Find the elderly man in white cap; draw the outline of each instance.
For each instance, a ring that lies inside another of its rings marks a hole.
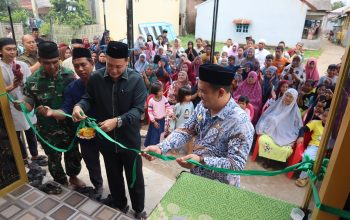
[[[269,51],[265,49],[266,41],[265,39],[260,39],[258,42],[258,47],[259,48],[255,49],[255,57],[259,62],[260,66],[264,66],[266,56],[270,54],[270,52]]]

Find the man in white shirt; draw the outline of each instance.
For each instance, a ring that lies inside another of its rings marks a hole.
[[[0,67],[2,72],[2,76],[5,82],[6,90],[14,99],[19,100],[23,100],[23,87],[27,77],[31,76],[31,72],[27,64],[23,62],[14,60],[16,59],[17,50],[15,41],[11,38],[0,38],[0,54],[1,58],[0,63]],[[15,128],[20,146],[23,159],[26,159],[28,155],[24,144],[20,138],[20,132],[25,130],[25,133],[30,152],[32,157],[32,161],[37,160],[39,165],[47,165],[46,157],[38,154],[37,146],[37,142],[35,134],[30,127],[23,113],[19,111],[14,107],[13,103],[10,102],[10,108]],[[30,114],[29,118],[34,125],[37,121],[36,115]]]
[[[226,42],[226,45],[223,46],[222,51],[223,52],[227,52],[228,53],[231,49],[232,51],[232,47],[233,43],[231,38],[228,38]]]
[[[264,66],[264,64],[266,56],[270,54],[270,52],[269,51],[265,49],[266,41],[264,39],[260,39],[258,42],[258,47],[259,48],[255,49],[255,57],[259,62],[260,66]]]
[[[75,73],[75,78],[79,78],[77,74],[76,75],[75,71],[72,61],[72,57],[70,57],[68,58],[62,62],[62,66],[71,70]],[[71,42],[71,47],[72,51],[76,48],[82,48],[83,46],[83,44],[82,39],[72,39]]]

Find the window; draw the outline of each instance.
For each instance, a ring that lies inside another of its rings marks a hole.
[[[236,32],[242,32],[242,24],[237,24],[236,27]]]
[[[248,32],[249,24],[236,24],[236,32],[240,32],[247,33]]]
[[[247,33],[248,31],[249,24],[248,26],[248,24],[244,24],[243,27],[243,33]]]

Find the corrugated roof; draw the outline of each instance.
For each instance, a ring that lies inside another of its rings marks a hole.
[[[307,0],[308,2],[314,6],[317,10],[324,11],[331,11],[332,7],[331,6],[331,1],[329,0]]]

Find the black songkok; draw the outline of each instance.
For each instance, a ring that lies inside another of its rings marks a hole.
[[[90,50],[85,48],[75,48],[72,53],[72,60],[84,57],[91,59],[92,58]]]
[[[38,54],[40,58],[46,59],[50,59],[54,58],[59,57],[59,53],[57,44],[53,42],[49,41],[43,41],[38,44]]]
[[[124,43],[116,41],[110,41],[107,47],[106,54],[111,57],[117,59],[123,58],[127,58],[129,56],[128,45]]]
[[[231,85],[234,78],[234,74],[230,71],[221,66],[214,64],[204,64],[199,66],[199,79],[214,85],[227,86]]]

